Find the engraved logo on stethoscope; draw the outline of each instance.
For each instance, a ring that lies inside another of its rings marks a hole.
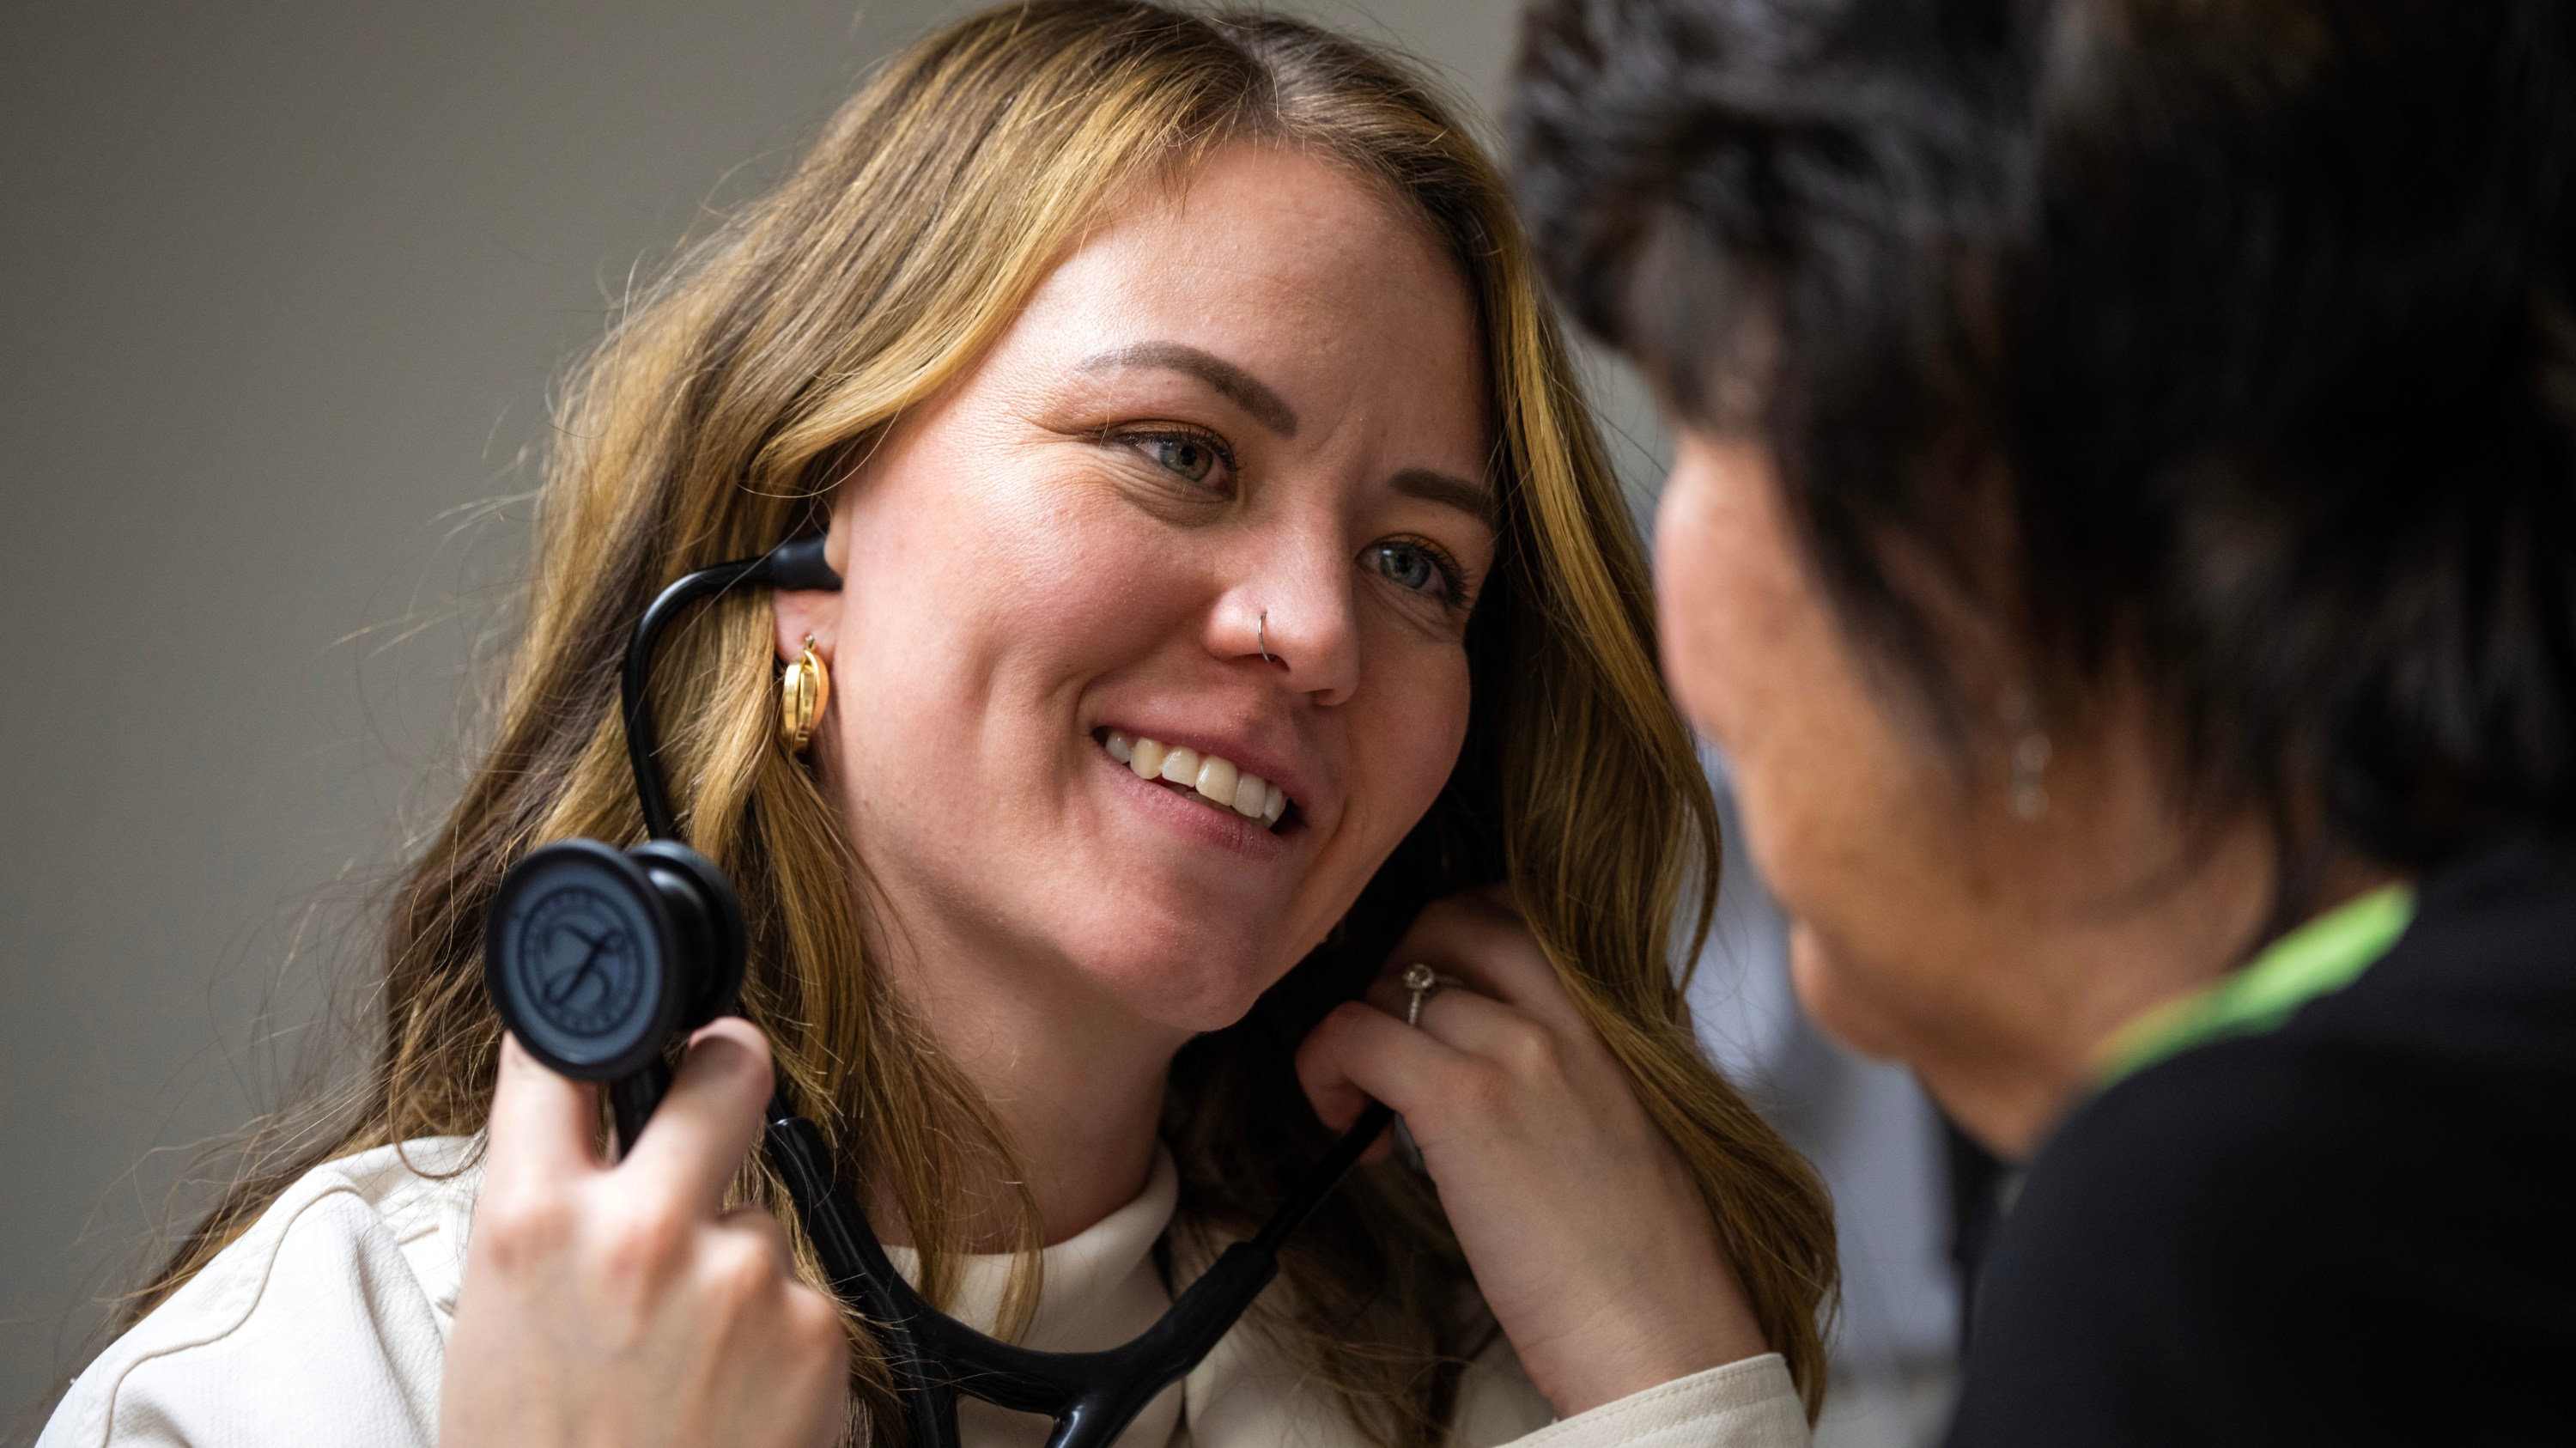
[[[599,892],[570,886],[550,893],[528,913],[520,935],[520,974],[526,1000],[556,1028],[579,1037],[608,1034],[626,1021],[641,997],[643,969],[635,937],[620,913]]]

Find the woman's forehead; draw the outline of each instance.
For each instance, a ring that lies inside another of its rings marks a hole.
[[[1415,418],[1458,433],[1480,456],[1485,366],[1469,284],[1426,227],[1376,186],[1330,163],[1278,147],[1226,147],[1182,183],[1132,188],[1034,292],[1006,341],[1010,348],[1059,368],[1177,348],[1191,348],[1261,381],[1303,423],[1398,396]]]

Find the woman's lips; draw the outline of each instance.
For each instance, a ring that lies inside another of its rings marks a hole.
[[[1291,803],[1279,787],[1221,757],[1111,728],[1100,739],[1101,747],[1115,760],[1129,768],[1140,779],[1165,782],[1188,797],[1212,808],[1224,810],[1275,832]]]

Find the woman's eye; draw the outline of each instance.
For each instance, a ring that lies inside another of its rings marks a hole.
[[[1204,481],[1219,460],[1214,449],[1203,441],[1186,437],[1163,437],[1144,440],[1145,451],[1158,465],[1195,483]]]
[[[1140,422],[1132,425],[1107,427],[1092,435],[1091,441],[1112,454],[1120,471],[1139,491],[1139,496],[1163,500],[1157,506],[1212,507],[1232,502],[1237,492],[1242,469],[1228,442],[1220,435],[1184,424]],[[1128,459],[1141,459],[1151,471],[1135,468]]]
[[[1381,576],[1407,590],[1428,593],[1445,590],[1447,579],[1438,559],[1422,545],[1400,542],[1373,544],[1368,551],[1368,565]]]

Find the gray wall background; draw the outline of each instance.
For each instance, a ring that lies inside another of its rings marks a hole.
[[[776,173],[875,59],[971,6],[958,0],[555,0],[394,5],[325,0],[11,0],[0,8],[0,1164],[0,1442],[32,1432],[25,1409],[78,1360],[107,1293],[131,1279],[143,1234],[204,1201],[187,1179],[195,1148],[269,1106],[310,1037],[326,975],[367,966],[367,910],[411,832],[435,820],[455,781],[465,679],[515,574],[550,380],[601,331],[630,274]],[[1477,98],[1497,94],[1513,37],[1513,0],[1316,0],[1294,8],[1415,52]]]

